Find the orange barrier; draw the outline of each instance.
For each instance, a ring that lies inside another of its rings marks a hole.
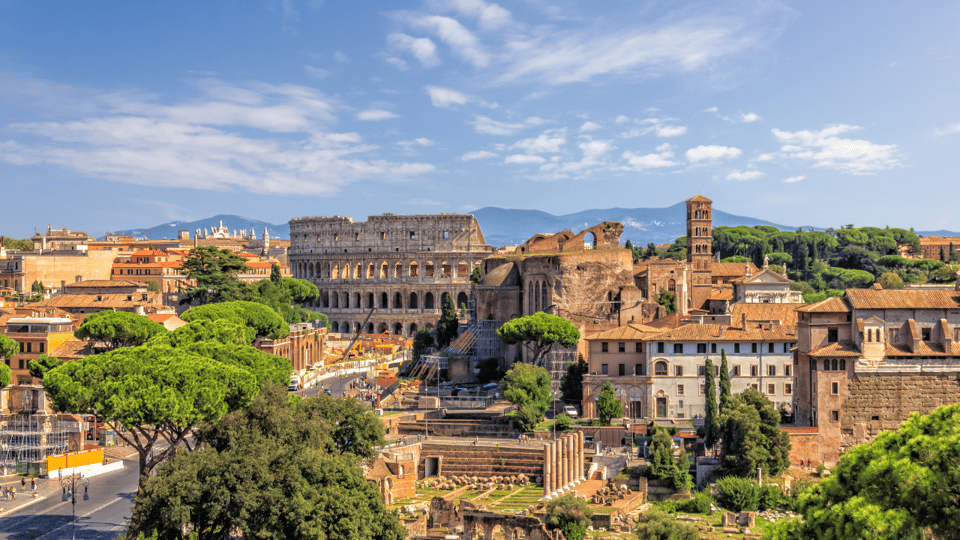
[[[75,452],[54,456],[47,457],[47,471],[53,471],[63,468],[71,468],[94,464],[103,463],[104,453],[102,449],[79,452]]]

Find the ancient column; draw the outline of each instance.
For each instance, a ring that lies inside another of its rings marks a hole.
[[[552,490],[550,485],[552,472],[552,453],[549,445],[543,445],[543,469],[542,473],[544,494],[545,497],[549,497]]]
[[[566,484],[568,489],[573,487],[575,483],[574,475],[575,457],[573,435],[571,434],[566,437],[566,443],[568,458],[566,469]]]
[[[577,431],[577,443],[579,455],[577,466],[578,466],[578,478],[581,482],[586,480],[585,475],[585,464],[584,441],[584,435],[582,431]]]
[[[569,435],[564,435],[561,439],[561,449],[563,456],[562,483],[562,489],[566,491],[569,487],[570,479],[569,467],[572,461],[569,452]]]
[[[563,461],[562,452],[559,440],[554,440],[553,442],[555,465],[554,472],[555,492],[559,493],[562,488],[562,473]]]

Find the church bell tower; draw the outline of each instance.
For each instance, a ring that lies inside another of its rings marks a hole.
[[[687,267],[690,278],[690,306],[684,306],[684,312],[691,310],[706,309],[712,290],[712,201],[700,194],[686,201],[687,215],[686,221],[687,249]]]

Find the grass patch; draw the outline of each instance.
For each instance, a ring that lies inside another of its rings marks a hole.
[[[555,422],[554,420],[546,420],[536,425],[535,431],[551,431],[552,427]]]

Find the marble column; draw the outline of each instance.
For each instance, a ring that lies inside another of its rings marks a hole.
[[[576,455],[574,441],[574,436],[572,433],[567,440],[568,452],[570,456],[568,468],[568,485],[572,488],[576,483],[575,469],[576,463]]]
[[[543,472],[542,476],[543,480],[544,497],[549,497],[552,492],[551,479],[552,481],[552,460],[553,456],[549,445],[543,445]]]
[[[584,436],[583,432],[578,431],[578,439],[577,443],[579,451],[578,468],[578,477],[580,481],[585,481],[585,464],[584,441]]]
[[[559,440],[555,440],[553,443],[554,451],[554,457],[556,466],[554,472],[555,490],[558,494],[562,489],[562,473],[563,461],[561,445]]]

